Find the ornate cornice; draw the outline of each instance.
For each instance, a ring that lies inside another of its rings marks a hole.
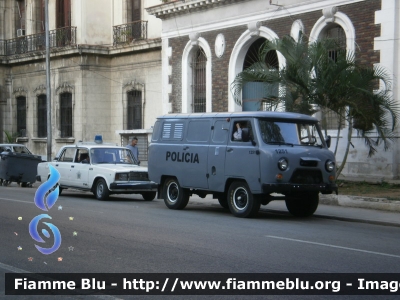
[[[13,90],[13,92],[14,96],[17,97],[22,96],[26,96],[28,92],[27,90],[21,87],[19,87]]]
[[[331,6],[333,7],[329,7],[323,8],[322,12],[326,23],[331,23],[335,21],[335,15],[338,11],[338,8],[335,6]]]
[[[248,1],[250,0],[172,0],[160,5],[150,7],[146,9],[149,14],[161,19],[167,19],[175,16],[189,13],[194,11],[207,10],[212,8],[217,7]]]
[[[123,89],[133,90],[137,90],[139,91],[144,89],[144,83],[139,82],[135,80],[131,80],[123,85]]]
[[[74,88],[74,87],[68,83],[66,82],[63,83],[57,87],[56,92],[57,93],[59,93],[59,91],[62,93],[67,93],[65,92],[72,93]]]
[[[45,85],[41,85],[37,87],[34,90],[34,91],[36,94],[37,95],[46,94],[46,87]]]

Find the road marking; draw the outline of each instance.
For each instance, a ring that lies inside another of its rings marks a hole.
[[[1,198],[0,196],[0,200],[16,202],[21,202],[25,203],[34,204],[34,201],[28,201],[13,199],[5,198]],[[99,211],[86,209],[70,207],[64,207],[63,205],[63,208],[74,209],[81,211],[87,211],[94,212],[102,214],[104,214],[104,212],[103,211]]]
[[[271,238],[284,240],[297,242],[322,246],[328,247],[341,249],[360,252],[366,253],[379,255],[392,257],[399,258],[400,258],[400,256],[398,255],[389,254],[385,253],[378,252],[365,250],[361,249],[352,248],[340,246],[329,244],[314,242],[296,239],[282,237],[274,236],[267,235],[266,237]]]
[[[19,202],[34,204],[34,202],[32,201],[27,201],[14,199],[4,198],[0,198],[0,200],[10,201]]]

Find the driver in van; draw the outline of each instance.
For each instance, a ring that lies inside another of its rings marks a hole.
[[[233,135],[234,140],[237,141],[241,141],[242,139],[242,130],[241,126],[239,122],[238,122],[235,124],[237,129],[236,130]]]

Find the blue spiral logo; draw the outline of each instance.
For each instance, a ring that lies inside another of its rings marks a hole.
[[[54,167],[49,164],[50,175],[47,181],[40,185],[38,189],[35,194],[34,201],[35,205],[43,211],[47,211],[51,209],[57,200],[59,192],[59,187],[57,183],[60,178],[60,174]],[[35,245],[36,248],[43,254],[47,255],[57,251],[61,244],[61,235],[59,230],[56,226],[52,224],[47,222],[42,222],[52,231],[54,238],[54,245],[50,248],[45,248]],[[45,242],[38,232],[38,224],[41,219],[45,218],[52,219],[48,214],[42,214],[33,218],[29,225],[29,232],[32,238],[36,241],[40,243],[45,243]],[[42,229],[42,233],[46,238],[50,238],[50,234],[47,229]]]

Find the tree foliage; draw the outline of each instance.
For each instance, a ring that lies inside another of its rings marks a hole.
[[[259,50],[258,59],[249,67],[237,75],[231,86],[231,90],[237,104],[242,105],[241,98],[243,88],[247,82],[259,82],[264,84],[265,96],[262,100],[268,103],[270,107],[287,111],[312,115],[319,111],[325,112],[332,111],[347,121],[349,133],[346,150],[342,164],[338,169],[338,176],[342,170],[346,161],[353,129],[357,131],[358,136],[363,138],[371,156],[376,153],[378,145],[383,144],[385,151],[389,148],[390,144],[394,137],[393,133],[399,118],[399,106],[392,96],[390,76],[384,68],[379,66],[370,67],[360,64],[356,59],[356,55],[339,47],[335,40],[329,39],[322,39],[310,44],[301,38],[297,42],[288,36],[282,38],[265,42]],[[278,70],[272,68],[266,62],[266,57],[269,51],[278,51],[285,59],[285,65]],[[280,88],[279,96],[268,91],[270,84],[279,84]],[[338,122],[337,138],[340,133],[340,126]],[[322,124],[324,128],[324,118]]]

